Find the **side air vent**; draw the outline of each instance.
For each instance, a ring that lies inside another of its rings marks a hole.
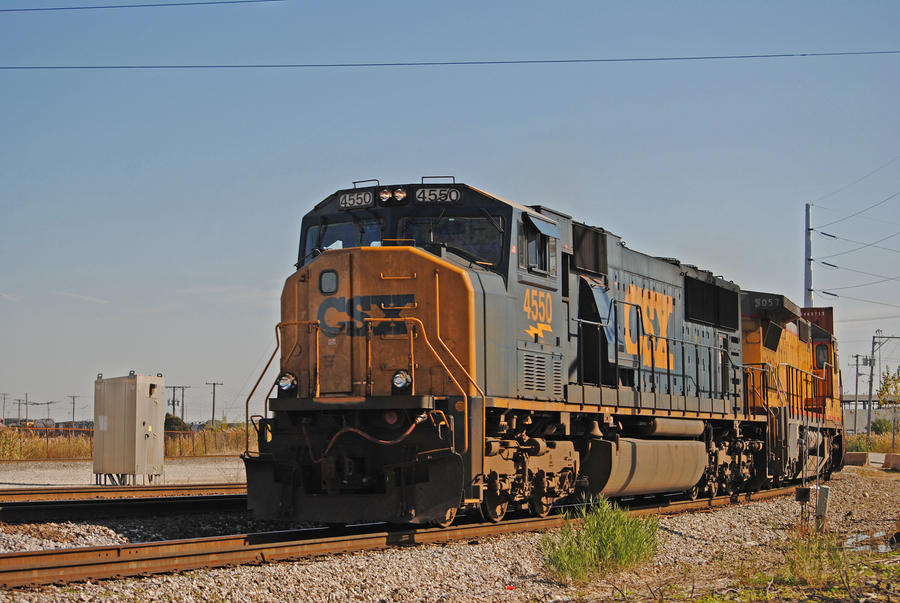
[[[537,351],[518,349],[518,397],[544,400],[562,400],[564,396],[563,373],[563,359],[561,355],[555,355]]]
[[[553,374],[552,378],[553,382],[553,394],[555,398],[563,398],[562,368],[562,363],[561,359],[553,358]]]
[[[523,389],[535,392],[543,392],[546,388],[547,381],[546,358],[542,355],[525,352],[523,353],[522,380]]]

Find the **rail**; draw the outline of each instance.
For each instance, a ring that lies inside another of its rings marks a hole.
[[[162,573],[243,564],[292,560],[320,555],[344,553],[418,544],[428,544],[560,527],[567,521],[562,515],[543,518],[514,519],[498,523],[478,523],[440,528],[383,530],[383,525],[368,526],[352,530],[339,530],[324,528],[236,535],[96,547],[86,547],[0,554],[0,587],[15,587]],[[693,501],[678,501],[630,508],[629,513],[635,515],[680,513],[766,499],[792,494],[794,487]]]
[[[173,514],[238,512],[242,513],[246,512],[247,504],[246,492],[203,494],[192,493],[181,495],[155,496],[141,496],[106,498],[41,500],[21,500],[3,503],[0,507],[0,522],[11,523],[58,522],[116,517],[157,516],[169,517]]]
[[[246,494],[246,483],[237,483],[182,484],[131,486],[62,486],[15,488],[0,489],[0,507],[3,503],[27,501],[62,501],[103,499],[104,500],[126,498],[228,494]]]

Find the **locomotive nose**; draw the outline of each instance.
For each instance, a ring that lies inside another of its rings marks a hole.
[[[467,272],[419,249],[408,247],[372,247],[327,251],[305,266],[287,281],[282,298],[282,372],[297,375],[299,387],[279,395],[303,398],[379,397],[397,395],[460,395],[454,379],[470,394],[469,378],[459,373],[465,372],[474,379],[474,300],[473,289]],[[446,358],[448,351],[454,358]]]

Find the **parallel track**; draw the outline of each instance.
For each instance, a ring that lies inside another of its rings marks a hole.
[[[168,515],[181,513],[232,512],[246,511],[246,494],[215,494],[213,495],[192,495],[137,498],[120,498],[104,499],[21,501],[0,504],[0,521],[12,523],[66,521],[100,518],[145,516],[152,515]]]
[[[204,496],[226,494],[246,494],[246,483],[209,483],[207,484],[184,484],[140,486],[81,486],[16,488],[0,489],[0,503],[24,501],[56,501],[129,498],[152,498],[170,496]]]
[[[100,547],[92,547],[0,554],[0,585],[11,587],[139,575],[301,558],[316,555],[342,553],[414,544],[425,544],[552,528],[562,525],[565,520],[559,515],[541,519],[531,518],[507,520],[498,524],[475,523],[447,528],[403,529],[391,531],[378,531],[383,525],[358,527],[356,531],[349,528],[340,533],[329,529],[273,532]],[[629,512],[636,515],[678,513],[724,506],[736,502],[757,501],[793,493],[794,487],[789,487],[736,496],[694,501],[679,501],[632,507]]]

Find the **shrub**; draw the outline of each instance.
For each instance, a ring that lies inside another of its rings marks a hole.
[[[871,428],[873,433],[879,435],[890,433],[892,430],[892,424],[890,420],[882,418],[877,418],[872,420]]]
[[[655,517],[639,518],[633,517],[604,498],[586,501],[572,516],[567,513],[565,525],[557,532],[545,535],[540,542],[546,568],[553,578],[561,582],[585,582],[617,570],[623,569],[650,559],[656,553],[658,545],[658,523]]]
[[[165,418],[164,427],[165,431],[190,431],[190,426],[179,417],[170,413],[166,413]]]

